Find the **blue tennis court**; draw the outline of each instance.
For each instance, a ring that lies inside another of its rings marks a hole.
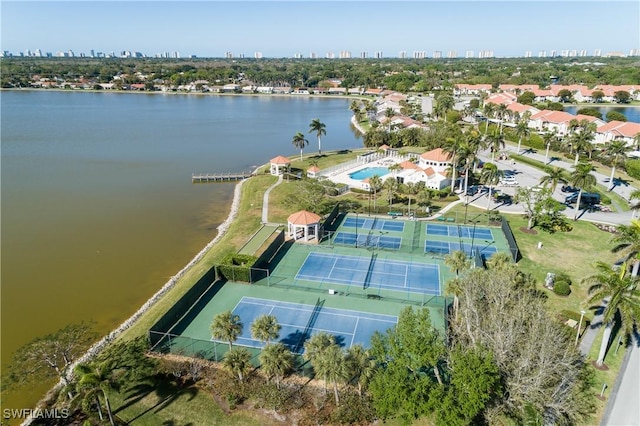
[[[312,252],[307,257],[296,275],[295,279],[300,280],[327,282],[346,285],[354,285],[366,288],[375,288],[441,296],[439,266],[434,264],[419,264],[393,260],[377,259],[375,253],[370,258]]]
[[[497,252],[497,249],[490,243],[476,244],[472,245],[467,243],[460,244],[459,242],[437,241],[431,241],[427,240],[425,243],[425,252],[429,253],[444,254],[449,254],[454,251],[462,250],[469,256],[473,256],[475,249],[479,250],[482,256],[489,257]]]
[[[427,224],[426,229],[427,235],[435,235],[462,238],[467,238],[471,239],[474,238],[493,241],[494,239],[491,229],[474,227],[463,225],[456,225],[432,224]]]
[[[374,218],[361,218],[347,217],[341,225],[345,227],[358,228],[368,230],[378,230],[400,232],[404,232],[404,223],[401,221],[391,221],[382,219]]]
[[[304,341],[314,334],[323,331],[336,336],[337,343],[347,348],[359,343],[367,348],[375,331],[383,332],[397,323],[397,317],[394,316],[323,307],[320,298],[316,305],[310,305],[278,301],[244,296],[233,309],[233,313],[239,315],[244,325],[242,335],[237,339],[236,344],[244,346],[257,347],[264,347],[263,342],[253,339],[251,335],[251,325],[257,317],[267,314],[275,316],[281,326],[280,335],[278,341],[288,346],[291,350],[299,353],[303,352]]]
[[[398,237],[379,235],[372,235],[368,233],[362,233],[358,234],[349,232],[337,232],[333,241],[336,244],[363,247],[371,247],[398,250],[400,249],[402,238]]]

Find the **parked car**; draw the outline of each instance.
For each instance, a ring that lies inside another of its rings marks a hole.
[[[512,177],[508,176],[510,177],[505,177],[501,179],[500,179],[499,183],[500,185],[509,186],[513,186],[518,185],[518,181],[513,177]]]
[[[586,206],[590,206],[595,205],[600,203],[600,196],[598,193],[594,193],[584,192],[581,197],[580,203],[581,205],[580,207]],[[579,193],[580,192],[575,192],[565,198],[565,204],[572,204],[576,203]]]
[[[564,185],[561,187],[561,191],[564,193],[574,193],[579,191],[580,190],[569,185]]]

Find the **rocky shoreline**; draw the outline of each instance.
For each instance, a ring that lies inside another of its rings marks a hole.
[[[196,254],[192,260],[175,275],[170,278],[167,282],[130,317],[119,326],[90,347],[85,353],[72,364],[67,373],[67,380],[71,379],[76,365],[87,362],[99,354],[107,345],[113,341],[124,331],[131,327],[137,320],[160,300],[168,291],[172,289],[185,274],[196,264],[201,260],[204,256],[226,233],[239,211],[241,198],[241,190],[244,182],[244,179],[235,186],[233,198],[229,214],[225,220],[217,227],[218,233],[200,252]],[[65,385],[64,380],[62,379],[47,393],[49,394]],[[22,426],[29,425],[35,419],[27,418],[22,424]],[[48,394],[36,405],[41,406],[46,401]]]

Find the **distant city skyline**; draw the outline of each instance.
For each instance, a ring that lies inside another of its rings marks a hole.
[[[611,52],[631,55],[640,48],[640,1],[476,1],[417,1],[401,2],[379,1],[322,2],[304,1],[273,2],[269,1],[192,1],[188,2],[162,1],[114,1],[106,2],[72,1],[2,1],[0,50],[16,55],[39,51],[41,56],[72,52],[76,56],[91,56],[91,51],[119,57],[123,51],[148,57],[311,57],[313,52],[320,59],[332,54],[337,58],[388,58],[479,57],[482,51],[482,57],[537,57],[566,56],[604,56]]]

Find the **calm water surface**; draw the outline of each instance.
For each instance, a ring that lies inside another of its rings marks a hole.
[[[631,107],[603,106],[590,106],[582,106],[578,107],[574,106],[565,106],[564,111],[575,115],[578,109],[587,108],[593,108],[597,110],[602,113],[602,119],[605,120],[607,112],[614,111],[621,113],[627,117],[627,121],[632,122],[640,123],[640,107],[636,106]]]
[[[234,184],[191,184],[191,172],[228,172],[248,170],[278,155],[293,155],[300,152],[290,142],[297,131],[304,132],[311,143],[305,152],[317,151],[317,138],[308,132],[310,120],[318,117],[327,125],[327,135],[323,139],[323,150],[361,147],[349,124],[348,100],[315,98],[121,94],[111,93],[31,92],[1,92],[2,264],[1,336],[3,369],[14,350],[38,336],[50,333],[74,321],[93,320],[102,335],[119,325],[216,235],[216,227],[227,217]],[[2,408],[27,408],[35,403],[47,387],[43,385],[19,393],[2,396]]]

